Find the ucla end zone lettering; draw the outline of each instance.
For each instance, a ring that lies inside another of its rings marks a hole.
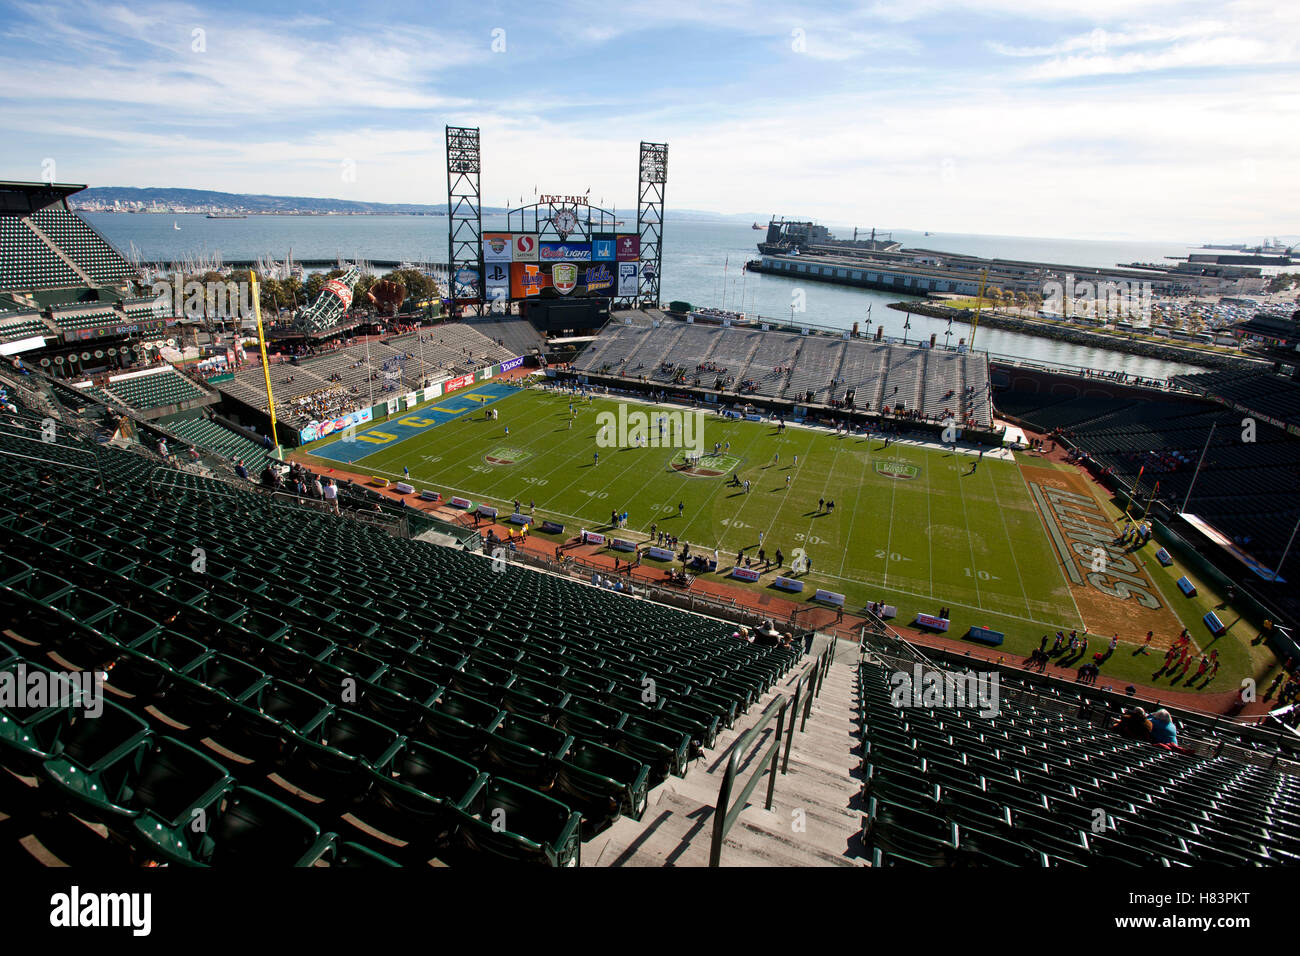
[[[357,462],[380,450],[390,447],[440,424],[458,419],[466,414],[479,412],[483,407],[514,393],[514,388],[490,383],[481,386],[471,393],[460,395],[441,404],[429,406],[356,433],[350,440],[346,437],[318,449],[308,450],[313,456],[339,462]]]

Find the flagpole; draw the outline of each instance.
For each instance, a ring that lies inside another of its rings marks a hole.
[[[1187,491],[1181,510],[1185,514],[1191,493],[1212,439],[1217,422],[1212,422],[1210,431],[1200,457]]]

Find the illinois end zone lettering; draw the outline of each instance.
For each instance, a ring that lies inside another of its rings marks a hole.
[[[1088,587],[1116,600],[1133,602],[1148,609],[1159,610],[1163,605],[1154,588],[1146,578],[1140,565],[1114,544],[1115,531],[1093,498],[1029,481],[1028,486],[1039,507],[1066,573],[1074,585]],[[1099,551],[1105,559],[1104,571],[1093,569]]]

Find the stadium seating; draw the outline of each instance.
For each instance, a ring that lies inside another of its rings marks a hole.
[[[741,326],[730,327],[665,321],[657,328],[638,317],[630,324],[612,320],[573,365],[579,371],[668,384],[682,383],[712,388],[718,378],[730,379],[729,389],[804,403],[810,391],[816,404],[844,400],[847,390],[854,389],[854,406],[877,411],[886,405],[941,421],[949,413],[960,421],[972,420],[980,427],[992,427],[987,357],[941,349],[878,343],[822,333],[806,335]]]
[[[134,278],[135,270],[116,250],[83,220],[71,211],[51,207],[31,213],[30,220],[95,283],[108,284]]]
[[[1003,686],[995,716],[982,716],[976,708],[896,707],[886,661],[867,655],[860,664],[863,801],[863,839],[875,865],[1032,865],[1271,865],[1300,863],[1300,817],[1291,810],[1300,785],[1283,773],[1222,758],[1193,756],[1121,737],[1091,721],[1076,703],[1059,707]]]
[[[372,526],[271,500],[256,491],[171,468],[160,474],[158,457],[110,447],[89,448],[77,431],[62,429],[44,456],[72,466],[95,454],[109,489],[99,487],[97,472],[18,459],[39,430],[39,419],[0,415],[0,609],[16,639],[0,645],[0,661],[24,660],[31,668],[102,667],[114,692],[101,718],[88,721],[66,707],[0,708],[0,765],[34,776],[65,806],[104,823],[131,858],[192,866],[386,865],[387,855],[348,844],[346,814],[381,823],[412,846],[405,862],[438,858],[473,865],[512,862],[569,865],[579,861],[580,843],[622,816],[643,814],[648,786],[677,772],[796,661],[797,653],[735,642],[723,623],[517,566],[500,573],[483,557],[385,534]],[[206,814],[207,832],[196,833],[182,823],[196,809]],[[401,577],[370,576],[365,569],[402,568]],[[204,569],[195,571],[194,548],[205,551]]]
[[[105,389],[122,403],[141,409],[155,408],[204,398],[207,393],[173,370],[167,369],[157,373],[110,381]]]
[[[25,291],[84,285],[83,279],[17,215],[0,215],[0,289]]]

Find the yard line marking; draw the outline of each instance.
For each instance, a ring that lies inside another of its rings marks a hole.
[[[990,472],[986,472],[989,476],[990,485],[993,491],[996,506],[1000,516],[1004,531],[1011,554],[1013,566],[1016,571],[1017,577],[1025,603],[1027,613],[1032,613],[1026,588],[1022,576],[1019,571],[1016,548],[1007,524],[1006,517],[1001,505],[997,492],[996,483]]]
[[[958,478],[957,482],[962,505],[963,519],[971,560],[971,574],[976,593],[977,602],[982,608],[983,599],[978,586],[978,568],[973,547],[972,530],[970,524],[964,496],[964,489],[961,480],[962,476],[959,464],[957,472]]]
[[[1064,579],[1066,574],[1073,580],[1079,576],[1071,554],[1054,522],[1049,519],[1049,512],[1038,485],[1030,487],[1017,462],[1017,470],[1024,485],[1034,501],[1038,504],[1040,519],[1050,538],[1058,554],[1058,571],[1062,573],[1062,582],[1076,611],[1077,619],[1086,625],[1071,589]],[[1077,583],[1082,584],[1081,578]]]

